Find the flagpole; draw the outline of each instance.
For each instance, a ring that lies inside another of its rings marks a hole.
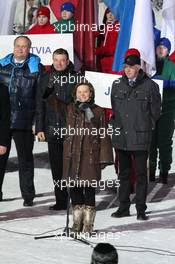
[[[24,0],[24,10],[23,23],[23,34],[25,31],[26,17],[26,12],[27,4],[27,0]]]

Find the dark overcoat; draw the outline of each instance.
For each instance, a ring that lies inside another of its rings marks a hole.
[[[111,100],[112,108],[114,114],[111,120],[111,124],[113,125],[114,129],[118,129],[120,135],[113,135],[112,141],[115,148],[123,150],[132,151],[136,151],[140,150],[147,151],[149,150],[151,141],[152,131],[155,127],[155,123],[158,119],[160,115],[161,109],[161,97],[159,91],[159,86],[152,80],[141,70],[140,70],[138,75],[134,86],[132,88],[128,83],[128,79],[125,75],[118,81],[114,81],[112,88],[111,96]]]

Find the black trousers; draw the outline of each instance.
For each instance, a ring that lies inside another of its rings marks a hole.
[[[51,168],[52,176],[54,184],[54,193],[55,191],[56,204],[58,204],[61,206],[67,205],[67,189],[63,187],[62,189],[61,187],[61,183],[63,171],[63,141],[55,141],[57,140],[49,142],[48,143],[49,159]]]
[[[120,207],[119,207],[122,211],[129,210],[130,204],[130,191],[131,187],[130,184],[131,184],[130,177],[131,173],[132,163],[131,155],[135,156],[134,157],[135,164],[136,180],[136,208],[137,212],[144,212],[147,208],[146,204],[147,188],[148,183],[147,178],[147,164],[148,152],[146,151],[130,151],[118,150],[119,156],[119,181],[120,179],[119,195]]]
[[[70,194],[72,202],[72,205],[83,204],[91,206],[95,206],[95,188],[93,187],[72,187],[74,188],[70,188]]]
[[[159,159],[158,166],[161,173],[166,173],[171,169],[172,157],[173,138],[174,130],[174,120],[175,116],[174,111],[170,111],[172,112],[163,113],[159,119],[156,124],[155,130],[153,130],[152,137],[152,141],[150,149],[149,161],[150,165],[150,169],[156,171],[157,163],[158,151],[159,149]]]
[[[34,136],[31,130],[12,130],[11,132],[11,136],[14,140],[17,152],[18,161],[19,175],[20,191],[21,189],[22,198],[26,201],[31,201],[33,200],[35,196],[34,179],[34,167],[33,154]],[[5,172],[6,166],[10,151],[11,146],[11,142],[9,142],[9,144],[8,149],[6,154],[2,156],[0,156],[0,191],[2,191],[2,186]]]

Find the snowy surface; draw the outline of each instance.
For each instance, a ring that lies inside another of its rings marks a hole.
[[[67,238],[60,237],[38,240],[33,238],[48,231],[46,235],[59,234],[65,225],[66,219],[66,211],[52,212],[48,210],[49,205],[54,204],[53,186],[47,160],[42,161],[41,155],[40,166],[37,161],[35,172],[35,184],[37,196],[35,200],[35,206],[30,208],[23,207],[23,201],[20,194],[18,178],[18,171],[8,172],[6,174],[3,187],[4,201],[0,203],[0,263],[5,264],[69,264],[73,263],[80,264],[90,264],[90,258],[92,251],[92,247]],[[88,239],[94,247],[97,242],[108,242],[116,246],[118,251],[120,264],[175,264],[175,176],[171,174],[168,185],[151,183],[149,186],[148,201],[148,212],[150,217],[149,221],[144,222],[136,220],[136,212],[134,202],[131,206],[131,216],[120,219],[115,219],[110,217],[111,213],[116,210],[117,198],[117,194],[112,190],[104,190],[97,194],[97,212],[94,229],[99,231],[92,238]],[[108,167],[104,172],[103,179],[115,179],[116,176],[112,167]],[[35,153],[46,152],[48,147],[43,143],[35,143]],[[13,145],[10,160],[15,162],[15,153]],[[70,227],[72,223],[72,215],[70,215]],[[40,154],[36,154],[38,162]],[[133,202],[135,197],[133,194],[131,198]],[[173,164],[173,170],[175,171]]]

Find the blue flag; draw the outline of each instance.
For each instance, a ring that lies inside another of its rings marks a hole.
[[[109,8],[113,14],[120,23],[120,30],[116,46],[116,49],[114,57],[113,67],[113,71],[120,71],[123,69],[124,63],[124,55],[126,51],[129,47],[131,33],[135,7],[135,0],[104,0],[104,2]]]

